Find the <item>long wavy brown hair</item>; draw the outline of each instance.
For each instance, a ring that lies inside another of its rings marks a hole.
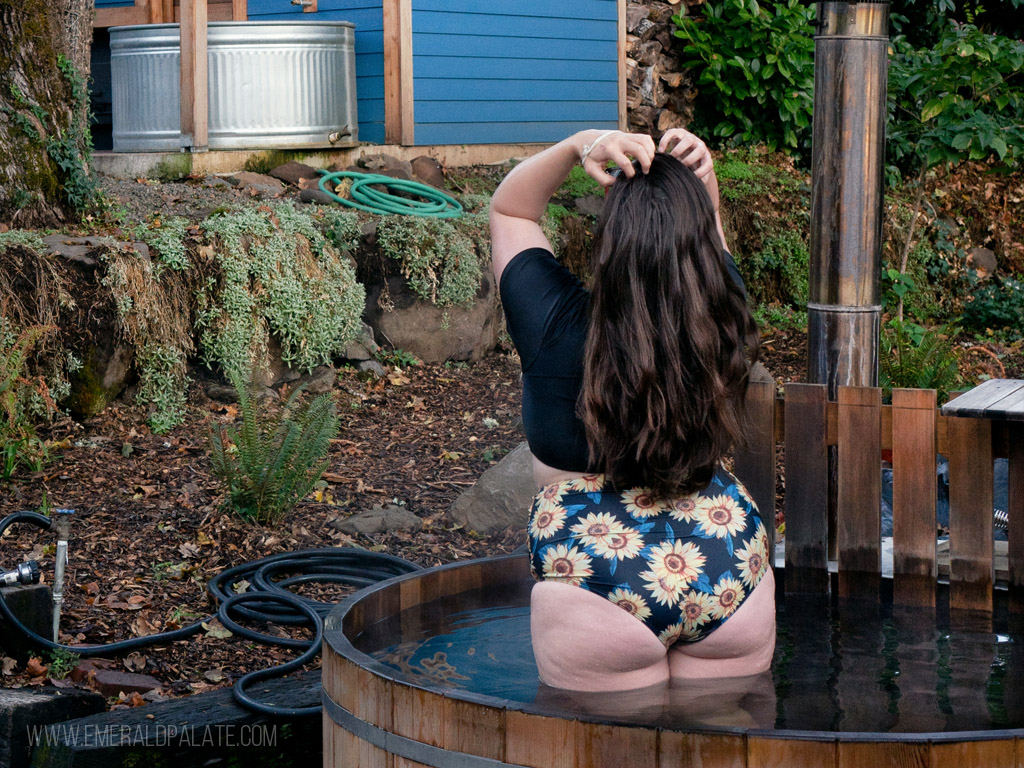
[[[759,333],[742,291],[728,273],[710,196],[697,176],[671,155],[657,154],[647,174],[638,170],[631,179],[621,173],[608,193],[596,233],[593,260],[594,284],[584,362],[584,381],[579,408],[586,430],[592,466],[600,469],[615,488],[646,487],[660,498],[671,498],[707,486],[724,454],[742,441],[743,406],[749,369],[758,355]]]

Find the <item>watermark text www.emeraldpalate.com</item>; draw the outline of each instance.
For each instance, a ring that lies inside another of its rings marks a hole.
[[[221,724],[196,726],[184,725],[165,725],[153,723],[133,725],[56,723],[45,725],[35,725],[27,727],[30,746],[65,744],[74,744],[86,747],[207,747],[235,748],[240,747],[277,747],[277,726],[262,724],[243,725]]]

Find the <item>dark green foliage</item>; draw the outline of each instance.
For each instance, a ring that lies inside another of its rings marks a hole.
[[[210,431],[211,462],[214,473],[227,487],[230,506],[245,520],[260,524],[277,524],[288,510],[308,494],[329,465],[327,456],[330,440],[337,436],[338,420],[333,400],[327,393],[300,404],[301,387],[296,389],[278,413],[272,413],[257,399],[255,388],[233,375],[231,379],[237,392],[242,419],[240,427],[216,427]]]
[[[797,230],[785,230],[766,236],[760,249],[740,260],[739,266],[746,279],[748,291],[754,304],[774,304],[801,310],[806,309],[809,288],[808,284],[809,252],[804,236]]]
[[[1024,334],[1024,282],[1009,277],[995,278],[972,291],[965,301],[962,316],[962,323],[965,328],[976,331],[983,331],[987,329],[1008,329],[1018,334]]]
[[[1024,43],[982,32],[972,24],[946,23],[935,46],[916,49],[901,35],[892,41],[895,52],[890,65],[889,86],[889,121],[887,141],[890,183],[902,173],[916,174],[941,163],[995,158],[1009,167],[1018,165],[1024,152],[1024,81],[1018,76],[1024,65]]]
[[[961,384],[957,352],[947,328],[927,329],[916,324],[893,319],[885,326],[881,335],[881,345],[879,383],[886,398],[891,398],[892,388],[919,388],[936,390],[940,404],[948,398],[949,391]]]
[[[689,56],[683,66],[699,71],[698,83],[701,87],[695,110],[695,127],[698,134],[728,139],[737,144],[766,144],[771,150],[804,151],[809,150],[813,84],[813,22],[816,6],[793,0],[760,4],[755,0],[712,0],[703,6],[704,18],[672,17],[679,28],[674,34],[688,42],[683,51]]]

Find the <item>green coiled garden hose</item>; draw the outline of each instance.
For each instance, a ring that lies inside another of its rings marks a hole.
[[[460,216],[463,210],[461,204],[451,196],[431,186],[417,182],[394,178],[379,174],[367,174],[348,171],[334,172],[320,171],[319,188],[337,202],[348,207],[379,214],[399,214],[438,218],[454,218]],[[339,179],[353,179],[349,192],[351,199],[344,198],[328,190],[326,185],[330,183],[336,186]],[[375,189],[373,185],[379,185],[414,195],[426,200],[411,199]]]

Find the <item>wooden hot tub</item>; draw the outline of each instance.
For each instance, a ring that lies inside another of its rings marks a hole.
[[[328,618],[323,648],[324,768],[360,767],[405,768],[423,765],[466,768],[506,765],[545,767],[649,767],[664,766],[820,768],[854,766],[962,767],[1024,766],[1024,729],[917,733],[809,731],[734,726],[678,727],[661,717],[644,724],[564,709],[541,701],[526,703],[472,693],[447,685],[430,686],[409,678],[355,648],[351,640],[376,623],[436,598],[493,589],[497,594],[531,585],[526,556],[504,556],[460,563],[402,576],[363,590],[338,606]],[[866,682],[861,707],[873,706],[871,682]],[[850,688],[851,702],[861,699],[856,681]],[[905,675],[912,674],[911,664],[905,663]]]

